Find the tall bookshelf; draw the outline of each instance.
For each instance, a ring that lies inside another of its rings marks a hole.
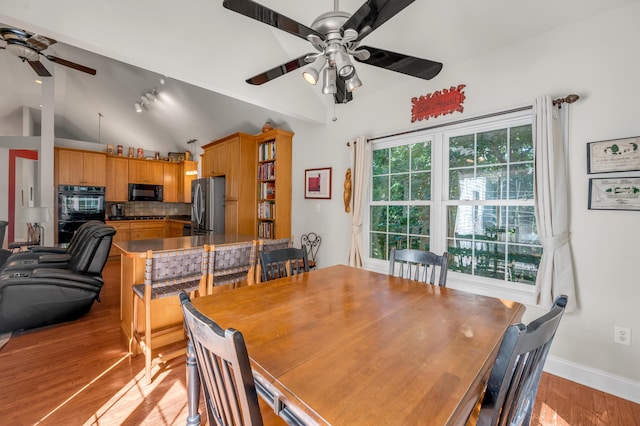
[[[260,238],[275,239],[291,237],[291,204],[292,184],[291,180],[292,144],[293,133],[279,129],[274,129],[256,136],[257,166],[257,203],[256,207],[257,235]]]

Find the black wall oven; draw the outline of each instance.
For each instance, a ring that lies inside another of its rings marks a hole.
[[[58,244],[68,243],[76,230],[80,226],[84,223],[91,220],[105,221],[105,188],[92,186],[74,186],[60,185],[58,188]]]

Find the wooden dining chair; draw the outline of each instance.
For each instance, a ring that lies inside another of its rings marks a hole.
[[[224,330],[212,319],[204,315],[193,306],[188,295],[184,292],[179,295],[184,319],[184,324],[194,349],[198,373],[204,394],[209,425],[223,426],[230,425],[246,425],[250,426],[271,425],[285,425],[286,423],[264,402],[258,396],[246,346],[242,333],[232,328]]]
[[[446,287],[446,283],[448,266],[448,253],[444,252],[441,256],[431,252],[427,251],[412,249],[407,249],[397,250],[393,247],[390,252],[389,267],[389,274],[392,275],[432,284],[436,284],[436,269],[439,269],[439,274],[438,285],[442,287]]]
[[[317,234],[313,232],[309,232],[309,233],[301,235],[301,247],[306,250],[309,262],[309,269],[316,269],[316,256],[321,244],[321,237]]]
[[[152,382],[152,368],[159,363],[167,361],[186,352],[184,347],[160,355],[158,349],[162,345],[154,342],[154,340],[179,340],[180,334],[184,339],[184,328],[182,324],[161,329],[153,329],[153,314],[162,316],[162,312],[154,312],[152,305],[154,300],[166,297],[177,296],[181,291],[202,294],[206,293],[206,266],[207,262],[206,247],[200,247],[191,249],[177,250],[147,251],[144,274],[144,282],[132,285],[133,295],[133,312],[131,324],[131,337],[129,345],[129,351],[132,356],[136,356],[138,349],[145,355],[145,377],[147,385]],[[144,308],[144,329],[139,328],[138,311],[141,304]]]
[[[254,283],[255,272],[254,272],[257,261],[257,240],[228,244],[209,246],[209,255],[207,279],[207,294],[212,294],[215,287],[225,286],[232,287],[244,284],[249,285]]]
[[[506,331],[490,376],[480,407],[476,424],[484,426],[492,425],[529,425],[539,382],[547,355],[568,300],[567,296],[562,295],[557,297],[550,311],[527,325],[521,323],[510,326]]]
[[[268,252],[262,252],[260,255],[260,262],[262,273],[262,281],[267,281],[309,271],[308,259],[306,249],[291,247],[285,249],[275,250]]]
[[[274,250],[278,250],[287,248],[292,247],[293,237],[287,237],[289,238],[275,239],[263,239],[259,240],[258,248],[257,263],[255,270],[255,282],[262,282],[262,271],[259,260],[260,254],[264,252],[270,252]]]

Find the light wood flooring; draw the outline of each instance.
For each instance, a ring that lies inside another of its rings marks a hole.
[[[0,425],[185,425],[187,416],[185,368],[183,358],[174,359],[158,374],[151,385],[144,385],[143,357],[130,358],[119,329],[119,260],[110,260],[104,270],[105,285],[101,294],[102,302],[94,304],[90,313],[79,320],[13,336],[0,352]],[[640,426],[640,405],[604,393],[545,373],[540,384],[532,425],[603,425]]]

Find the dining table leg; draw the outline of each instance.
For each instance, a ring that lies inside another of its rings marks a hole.
[[[196,361],[195,351],[191,339],[189,338],[187,343],[186,372],[188,404],[188,415],[186,425],[189,426],[200,426],[200,416],[198,409],[200,394],[200,385]]]

